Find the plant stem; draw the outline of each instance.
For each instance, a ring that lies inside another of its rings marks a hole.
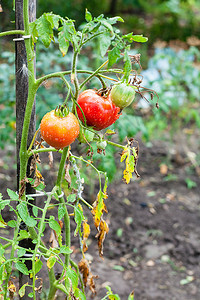
[[[15,249],[17,241],[17,238],[19,230],[19,221],[18,219],[18,223],[16,227],[15,227],[13,240],[12,245],[12,246],[10,257],[11,262],[13,259],[14,257]],[[12,270],[12,262],[11,263],[11,265],[9,265],[7,272],[7,274],[4,285],[4,300],[8,299],[7,298],[7,294],[8,284]]]
[[[108,62],[108,59],[107,61],[103,63],[100,67],[87,78],[85,80],[80,86],[80,91],[84,85],[90,80],[91,80],[91,78],[95,76]]]
[[[21,30],[10,30],[12,31],[8,31],[2,32],[0,33],[0,37],[6,36],[9,35],[14,35],[19,34],[24,35],[25,33],[25,31]]]
[[[56,185],[58,188],[58,192],[57,190],[58,195],[61,194],[61,186],[64,173],[65,163],[66,160],[68,155],[69,155],[69,147],[65,147],[63,150],[60,163],[59,168]],[[70,247],[71,242],[70,235],[70,220],[67,208],[63,197],[60,197],[59,199],[60,203],[62,203],[65,210],[64,220],[65,228],[65,242],[66,246]],[[69,264],[69,260],[70,256],[69,254],[65,254],[65,263],[67,267]]]
[[[76,101],[77,100],[79,91],[79,83],[78,81],[76,68],[77,64],[78,52],[77,50],[74,50],[73,58],[72,67],[71,78],[71,82],[74,83],[75,89],[75,93],[74,97]]]
[[[33,282],[33,294],[35,298],[35,280],[36,282],[35,273],[35,261],[36,255],[38,251],[40,245],[42,233],[43,233],[43,227],[45,220],[46,215],[51,199],[53,194],[56,192],[57,188],[58,187],[54,187],[50,195],[49,194],[46,203],[44,207],[42,216],[40,220],[40,226],[39,231],[37,237],[37,243],[35,247],[33,256],[32,257],[32,264]],[[55,282],[50,281],[50,285],[54,283]]]
[[[27,166],[29,157],[27,153],[27,142],[28,138],[29,128],[31,117],[35,96],[37,89],[37,87],[35,83],[35,76],[34,63],[33,59],[34,57],[34,53],[32,49],[31,40],[32,39],[26,39],[25,42],[26,52],[27,56],[28,76],[28,95],[25,113],[21,139],[20,151],[19,155],[20,159],[20,182],[19,186],[21,185],[21,181],[26,177]],[[28,35],[30,34],[29,23],[29,2],[28,0],[24,0],[23,5],[23,10],[24,28],[25,34]]]

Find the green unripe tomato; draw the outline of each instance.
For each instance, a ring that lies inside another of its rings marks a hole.
[[[111,101],[118,107],[122,109],[130,105],[133,101],[135,97],[135,91],[136,87],[128,85],[125,83],[119,82],[113,86],[111,90],[110,97]]]
[[[102,150],[106,150],[105,149],[107,145],[107,142],[105,141],[101,141],[96,143],[98,149]]]
[[[89,130],[87,129],[81,128],[80,131],[78,138],[79,142],[84,143],[91,142],[93,139],[95,134]]]

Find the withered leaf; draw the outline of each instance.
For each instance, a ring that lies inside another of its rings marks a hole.
[[[65,166],[65,175],[64,179],[66,180],[69,185],[70,188],[71,184],[71,177],[69,173],[70,165],[68,161],[67,164]]]
[[[53,153],[52,152],[48,152],[49,166],[52,167],[53,165]]]
[[[80,273],[83,275],[83,281],[85,288],[88,285],[90,289],[93,294],[96,294],[96,289],[94,279],[98,278],[98,276],[92,274],[90,269],[88,261],[84,258],[79,262],[79,264],[78,265]]]
[[[83,241],[82,239],[83,247],[83,252],[86,252],[88,249],[86,242],[90,234],[90,227],[88,223],[87,224],[87,220],[86,219],[83,223]]]
[[[79,263],[78,265],[80,273],[83,275],[83,281],[85,288],[87,285],[87,284],[89,273],[89,267],[88,263],[86,259],[82,259]]]
[[[51,231],[49,241],[51,243],[51,247],[53,248],[57,248],[59,246],[58,243],[58,238],[56,233],[52,228]]]
[[[105,239],[105,237],[109,230],[108,224],[102,219],[100,223],[100,225],[98,229],[98,232],[96,236],[98,240],[98,244],[99,254],[100,257],[103,257],[103,243]]]

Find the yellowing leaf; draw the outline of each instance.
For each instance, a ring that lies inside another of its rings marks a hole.
[[[49,270],[50,269],[53,267],[57,260],[57,259],[53,254],[48,258],[47,262],[47,266]]]
[[[103,200],[107,198],[107,194],[105,192],[99,191],[98,196],[97,194],[97,198],[93,205],[92,213],[94,217],[94,223],[96,228],[98,227],[100,223],[101,217],[104,211],[107,213],[107,209],[105,204]]]
[[[100,225],[98,229],[98,232],[96,236],[98,238],[98,242],[99,256],[102,257],[103,257],[103,243],[105,239],[105,237],[109,230],[109,228],[106,222],[102,219],[100,223]]]
[[[125,169],[123,173],[123,177],[124,181],[128,184],[133,175],[133,173],[134,171],[139,178],[139,174],[137,173],[136,166],[138,156],[138,152],[136,147],[130,147],[129,143],[124,149],[122,152],[121,157],[121,162],[125,161],[126,168]]]
[[[88,248],[86,244],[86,240],[87,240],[90,234],[90,227],[88,223],[86,222],[88,221],[84,221],[83,224],[83,242],[82,240],[83,246],[83,252],[86,252]]]
[[[28,282],[26,283],[22,286],[18,292],[20,297],[23,297],[25,294],[25,289],[27,285],[28,287]]]

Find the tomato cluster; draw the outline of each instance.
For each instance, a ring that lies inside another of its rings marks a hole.
[[[79,127],[79,121],[73,113],[69,112],[64,114],[58,110],[52,111],[46,114],[42,119],[40,127],[42,137],[49,145],[54,147],[57,149],[61,149],[73,143],[77,137],[82,144],[93,140],[94,134],[93,130],[99,131],[108,127],[114,123],[118,119],[121,114],[121,110],[131,104],[135,96],[135,87],[127,85],[126,83],[119,82],[113,86],[110,93],[106,96],[102,95],[91,89],[86,90],[81,93],[80,94],[77,100],[77,115],[84,125],[92,128],[84,129]]]

